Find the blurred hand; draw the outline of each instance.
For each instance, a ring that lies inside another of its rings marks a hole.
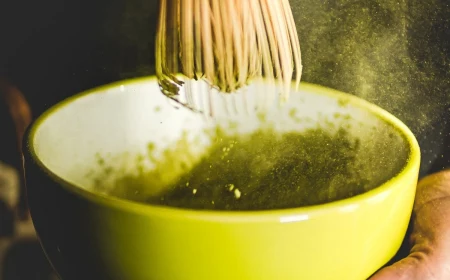
[[[6,162],[17,170],[23,173],[22,162],[22,138],[24,133],[32,118],[30,107],[21,91],[6,79],[0,76],[0,130],[1,140],[0,152],[1,160]],[[28,213],[25,197],[25,186],[21,180],[19,188],[19,195],[18,208],[16,209],[11,208],[10,210],[16,212],[21,219],[28,219]],[[3,192],[11,193],[17,190],[4,189]],[[7,203],[16,205],[17,201],[9,202]],[[19,177],[23,179],[23,174]],[[2,199],[1,194],[0,199]]]
[[[409,256],[388,267],[384,268],[375,274],[370,280],[445,280],[450,279],[450,170],[446,170],[426,177],[420,181],[418,185],[412,219],[413,223],[413,229],[410,239],[412,247]]]

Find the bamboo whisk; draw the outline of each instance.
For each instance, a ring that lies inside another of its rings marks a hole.
[[[200,80],[206,83],[207,99],[210,95],[210,91],[215,90],[222,93],[235,93],[252,81],[264,78],[265,81],[276,83],[279,91],[261,92],[261,95],[273,100],[278,93],[281,100],[287,100],[294,79],[299,84],[302,70],[300,46],[293,16],[288,0],[161,0],[159,23],[156,42],[156,70],[160,88],[165,95],[194,110],[205,111],[210,101],[196,103],[191,83]]]

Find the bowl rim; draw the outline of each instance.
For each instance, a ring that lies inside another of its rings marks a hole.
[[[65,99],[52,106],[34,120],[29,126],[25,135],[23,152],[31,159],[31,163],[48,176],[53,181],[69,192],[94,204],[147,216],[171,217],[177,219],[189,219],[226,222],[257,222],[266,221],[293,222],[311,219],[331,211],[341,211],[369,201],[378,197],[386,197],[392,189],[401,184],[402,177],[417,176],[420,163],[420,151],[418,142],[411,130],[401,121],[396,117],[382,108],[359,97],[326,87],[302,81],[297,92],[303,90],[312,91],[316,94],[331,96],[339,100],[344,99],[346,104],[350,104],[368,111],[400,133],[409,149],[408,159],[402,169],[393,177],[376,187],[363,193],[340,200],[314,205],[282,209],[257,210],[241,211],[219,210],[200,210],[148,204],[107,195],[85,189],[62,178],[47,167],[38,157],[34,145],[34,137],[39,127],[48,117],[77,99],[94,94],[100,94],[106,91],[128,85],[133,85],[145,83],[157,83],[156,76],[148,76],[117,81],[81,92]],[[27,190],[30,185],[26,184]]]

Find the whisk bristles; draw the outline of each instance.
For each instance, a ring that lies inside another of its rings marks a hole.
[[[267,81],[273,81],[279,85],[281,91],[269,93],[269,99],[274,99],[276,94],[280,94],[281,101],[287,99],[292,86],[293,78],[298,87],[302,71],[300,46],[295,24],[290,5],[288,0],[161,0],[159,25],[157,36],[156,52],[157,76],[163,93],[174,99],[179,101],[178,96],[182,87],[191,80],[204,80],[212,87],[223,93],[232,93],[237,91],[253,80],[263,78]],[[188,107],[193,102],[192,97],[186,97],[184,101]]]

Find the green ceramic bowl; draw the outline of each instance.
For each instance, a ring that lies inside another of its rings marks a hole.
[[[387,112],[363,100],[329,89],[304,83],[297,92],[292,93],[290,101],[285,107],[269,116],[280,131],[301,131],[327,120],[334,120],[335,126],[348,125],[350,134],[360,139],[363,148],[359,157],[366,169],[369,177],[380,185],[364,193],[350,198],[321,205],[281,210],[238,212],[199,211],[147,205],[110,196],[95,189],[96,184],[91,175],[99,170],[98,157],[102,157],[107,165],[127,167],[131,173],[136,167],[135,158],[144,151],[151,140],[159,151],[171,146],[186,131],[193,136],[201,134],[212,122],[184,108],[176,108],[161,94],[154,77],[116,83],[74,96],[53,107],[35,121],[26,135],[24,152],[28,199],[32,217],[38,236],[51,263],[63,279],[153,280],[219,280],[242,279],[248,280],[301,279],[363,280],[367,278],[390,259],[398,249],[404,237],[412,209],[419,167],[419,147],[414,137],[406,126]],[[259,127],[254,117],[239,126],[239,130],[250,131]],[[248,91],[247,101],[253,104],[258,91],[256,87]],[[295,108],[299,118],[306,121],[294,122],[289,116]],[[157,187],[148,185],[149,193]],[[340,120],[337,115],[349,115]],[[240,106],[243,99],[236,99]]]

